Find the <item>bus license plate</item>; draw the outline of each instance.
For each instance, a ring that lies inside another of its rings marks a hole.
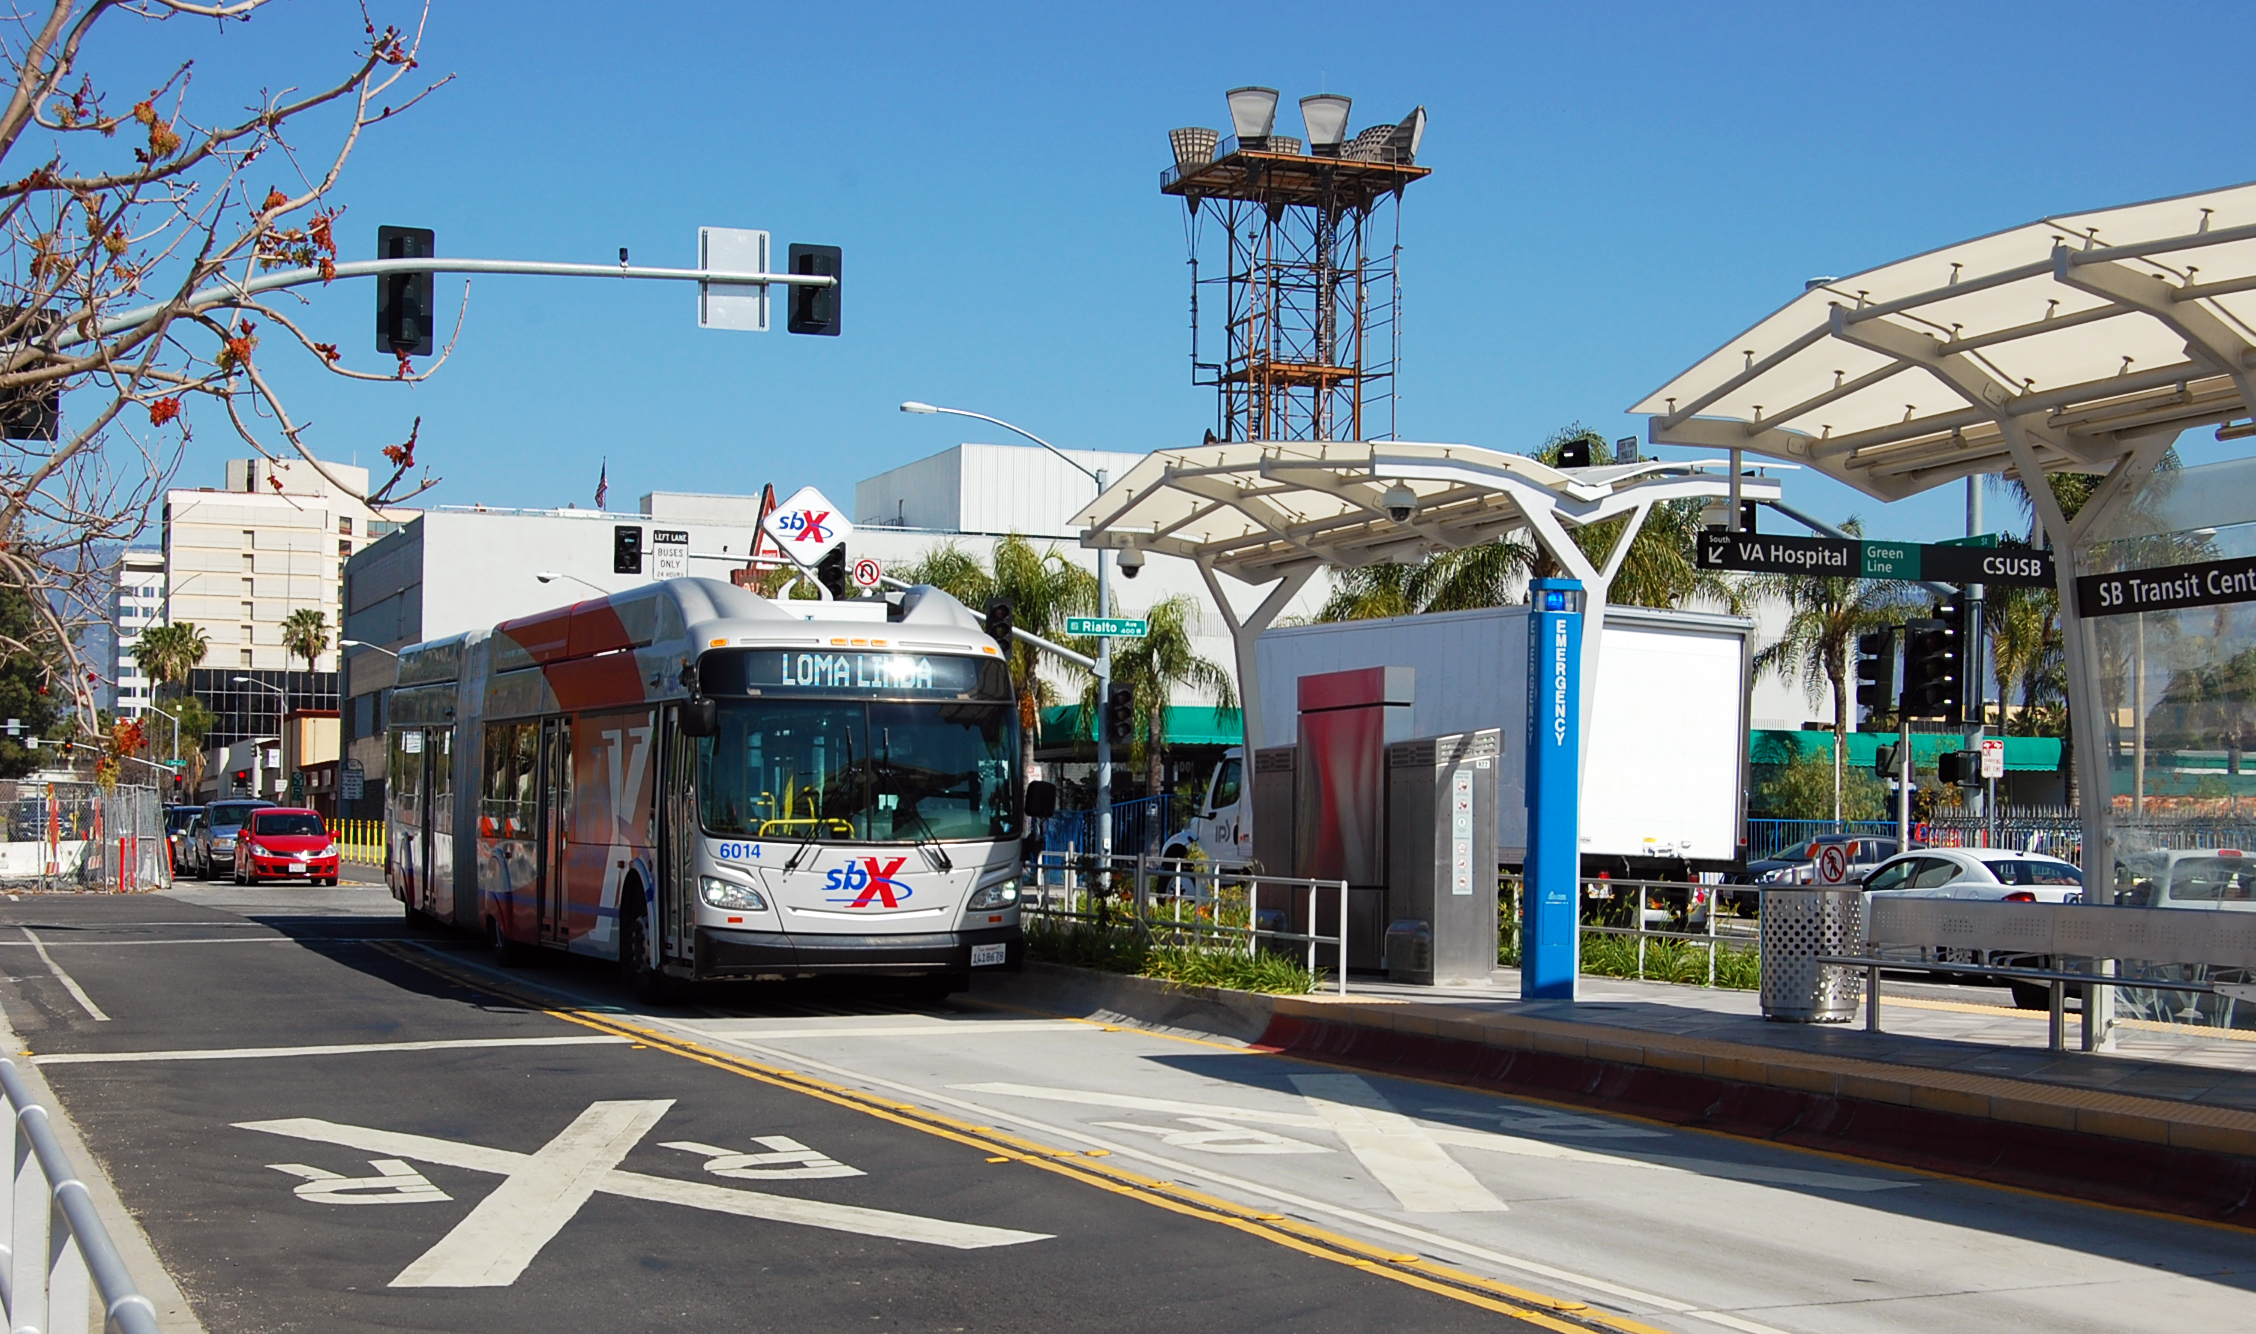
[[[1007,955],[1007,946],[1002,943],[974,945],[971,950],[970,964],[974,967],[1002,965],[1006,963]]]

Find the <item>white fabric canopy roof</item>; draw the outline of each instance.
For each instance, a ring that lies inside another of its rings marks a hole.
[[[1663,500],[1715,497],[1728,489],[1728,477],[1695,464],[1648,462],[1559,471],[1527,457],[1468,445],[1377,441],[1219,443],[1152,452],[1074,519],[1086,545],[1174,554],[1255,584],[1324,565],[1351,567],[1416,560],[1430,552],[1474,545],[1531,528],[1548,548],[1565,545],[1564,530],[1638,512]],[[1381,496],[1399,481],[1418,493],[1419,508],[1406,524],[1387,518]],[[1742,483],[1745,499],[1770,500],[1779,497],[1775,479],[1749,477]]]
[[[1638,403],[1654,443],[1743,449],[1805,463],[1883,500],[1896,499],[1969,474],[2015,471],[2008,429],[2021,431],[2037,467],[2047,470],[2105,472],[2157,437],[2249,414],[2251,353],[2256,351],[2256,184],[2052,218],[1817,284]]]

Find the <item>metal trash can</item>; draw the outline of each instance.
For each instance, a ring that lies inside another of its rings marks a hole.
[[[1390,982],[1430,985],[1434,983],[1434,938],[1430,923],[1419,919],[1398,919],[1389,924],[1385,933],[1385,960]]]
[[[1863,971],[1851,967],[1818,965],[1819,955],[1854,955],[1862,945],[1864,898],[1861,886],[1765,888],[1761,896],[1760,923],[1761,965],[1761,1005],[1765,1019],[1789,1022],[1848,1022],[1855,1017],[1862,1001]]]

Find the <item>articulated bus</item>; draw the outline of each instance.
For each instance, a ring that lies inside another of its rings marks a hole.
[[[543,948],[616,960],[637,991],[656,992],[675,980],[796,978],[837,972],[909,978],[934,994],[963,988],[973,967],[1017,968],[1024,947],[1017,908],[1020,855],[1019,721],[1007,662],[974,615],[947,594],[924,586],[884,599],[779,602],[713,579],[678,578],[404,649],[389,707],[387,881],[411,920],[482,933],[506,962]]]

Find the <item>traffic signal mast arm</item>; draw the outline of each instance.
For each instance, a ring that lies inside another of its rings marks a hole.
[[[1066,660],[1089,670],[1095,670],[1097,663],[1095,659],[1013,625],[1011,632],[1014,639],[1028,643],[1051,652]],[[880,581],[882,585],[905,591],[916,586],[891,576],[881,576]]]
[[[352,277],[377,277],[416,273],[477,273],[540,276],[594,277],[701,282],[723,285],[829,288],[839,285],[836,276],[786,273],[751,273],[620,265],[563,263],[527,260],[420,257],[338,262],[327,276],[318,268],[301,268],[264,273],[244,281],[222,279],[192,295],[179,309],[180,315],[227,305],[258,293]],[[170,301],[139,307],[106,319],[98,327],[98,336],[109,336],[142,325],[174,305]],[[69,347],[92,339],[82,332],[61,336],[56,346]]]

